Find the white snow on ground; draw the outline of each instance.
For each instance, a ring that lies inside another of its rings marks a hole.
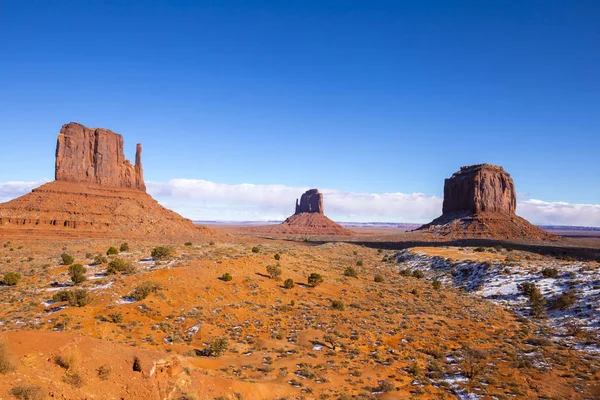
[[[530,316],[526,296],[519,293],[518,283],[533,282],[549,301],[568,290],[573,290],[576,294],[576,303],[565,310],[549,310],[546,319],[537,322],[547,324],[554,329],[555,335],[563,335],[562,340],[588,352],[598,352],[598,346],[593,344],[574,343],[573,339],[564,335],[567,325],[575,323],[582,329],[596,334],[597,340],[600,340],[600,271],[594,263],[550,261],[525,261],[517,263],[493,264],[482,262],[456,262],[440,257],[432,257],[409,250],[404,250],[396,255],[399,270],[408,268],[421,270],[428,276],[438,279],[445,283],[460,287],[473,294],[492,301],[516,312],[525,317]],[[541,272],[544,268],[556,268],[559,272],[558,278],[545,278]]]

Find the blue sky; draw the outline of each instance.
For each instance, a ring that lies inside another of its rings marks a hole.
[[[0,161],[0,182],[32,182],[53,178],[54,146],[61,125],[70,121],[111,129],[125,136],[127,156],[133,157],[136,142],[143,142],[145,179],[161,184],[172,179],[202,180],[232,186],[243,184],[330,188],[341,193],[419,193],[441,197],[444,180],[462,165],[486,162],[502,165],[514,178],[522,200],[600,205],[600,2],[594,1],[412,1],[25,1],[5,0],[0,3],[0,133],[3,139]],[[211,207],[227,207],[227,201],[211,200]],[[161,202],[174,202],[166,195]]]

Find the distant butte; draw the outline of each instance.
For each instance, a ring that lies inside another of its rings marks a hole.
[[[286,234],[319,235],[325,236],[334,235],[354,235],[354,232],[339,225],[324,215],[324,207],[323,194],[316,189],[310,189],[301,196],[300,200],[296,200],[296,204],[295,213],[280,224],[276,225],[250,228],[250,230],[267,233]]]
[[[135,166],[125,159],[123,151],[123,137],[107,129],[86,127],[80,124],[72,122],[63,126],[57,139],[55,167],[55,181],[44,184],[25,195],[0,205],[0,235],[10,235],[78,237],[194,237],[218,233],[208,228],[196,226],[193,222],[163,207],[146,192],[141,161],[141,144],[137,145]]]
[[[556,240],[557,237],[531,224],[524,219],[516,215],[516,192],[513,180],[507,172],[501,167],[488,164],[480,164],[471,166],[464,166],[444,182],[444,197],[441,216],[417,230],[433,233],[437,236],[453,238],[482,238],[515,239]]]

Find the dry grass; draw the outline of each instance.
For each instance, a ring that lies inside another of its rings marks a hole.
[[[7,342],[2,341],[0,344],[0,374],[5,374],[12,371],[16,368],[10,355],[8,351],[8,346]]]

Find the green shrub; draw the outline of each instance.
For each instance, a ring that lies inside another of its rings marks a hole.
[[[281,257],[279,253],[277,253],[274,255],[274,259],[278,261],[282,258]]]
[[[260,247],[254,246],[251,251],[254,253],[259,253],[260,249],[258,248]]]
[[[411,291],[411,295],[412,294],[417,297],[419,297],[419,295],[420,295],[418,290],[417,288],[413,288]]]
[[[423,278],[424,276],[423,272],[419,270],[415,270],[412,272],[412,276],[419,279]]]
[[[21,279],[21,274],[16,272],[9,272],[4,275],[2,282],[5,285],[13,286],[18,284]]]
[[[71,265],[74,261],[74,257],[71,256],[71,255],[64,253],[61,256],[61,258],[63,265]]]
[[[133,298],[137,301],[141,301],[147,297],[152,293],[156,293],[159,290],[163,288],[161,284],[156,282],[149,281],[145,281],[136,287],[128,296]]]
[[[214,240],[213,242],[212,240],[209,244],[210,246],[214,246],[215,244]]]
[[[226,282],[228,282],[232,280],[232,275],[227,272],[222,275],[221,280],[222,280]]]
[[[90,303],[93,300],[86,289],[75,289],[73,290],[63,290],[58,292],[53,296],[53,300],[59,302],[68,302],[68,304],[72,306],[83,307]]]
[[[553,309],[563,310],[567,309],[577,302],[577,296],[575,292],[571,290],[568,290],[561,294],[556,297],[550,304],[550,308]]]
[[[130,248],[128,244],[128,243],[125,242],[120,245],[120,252],[126,252],[130,250]]]
[[[408,277],[412,277],[413,271],[407,268],[400,271],[400,275]]]
[[[293,279],[289,278],[284,281],[284,287],[287,289],[292,289],[295,285]]]
[[[384,279],[383,275],[379,274],[376,274],[374,277],[374,282],[380,283],[384,281]]]
[[[85,275],[86,269],[82,264],[71,264],[68,269],[68,273],[72,281],[75,285],[79,284],[83,282],[87,279]]]
[[[311,273],[309,277],[308,278],[308,284],[314,287],[318,286],[320,284],[324,281],[323,277],[320,274],[316,273]]]
[[[279,280],[282,273],[281,266],[278,264],[274,265],[268,265],[266,269],[268,274],[272,279]]]
[[[111,322],[116,323],[120,323],[123,321],[123,317],[121,312],[117,312],[113,313],[107,314]]]
[[[208,350],[210,356],[218,357],[220,356],[227,350],[228,346],[228,341],[227,337],[220,337],[212,340],[209,345]]]
[[[358,274],[356,270],[352,267],[348,267],[344,270],[343,274],[344,276],[358,278]]]
[[[93,265],[99,265],[106,264],[108,261],[108,259],[104,256],[102,254],[98,254],[100,255],[95,256],[93,261],[92,264]]]
[[[132,274],[136,272],[136,268],[132,264],[121,259],[115,259],[110,262],[105,272],[107,275],[111,275],[119,273],[128,274]]]
[[[357,266],[363,266],[363,262],[362,260],[358,260],[356,263]]]
[[[530,315],[534,318],[538,319],[544,317],[546,313],[546,300],[543,296],[541,292],[534,283],[528,282],[524,282],[517,285],[519,291],[529,297],[528,304],[530,307]]]
[[[542,270],[542,275],[546,278],[558,278],[559,274],[559,272],[556,268],[552,268],[548,267]]]
[[[185,244],[184,242],[184,246],[185,246],[189,247],[193,245],[192,242],[186,242]]]
[[[437,290],[441,289],[442,285],[442,282],[440,280],[436,279],[435,278],[432,282],[432,285],[435,290]]]
[[[345,305],[344,305],[343,301],[339,300],[333,300],[332,303],[332,308],[338,310],[342,311],[345,309]]]
[[[160,246],[155,248],[154,248],[151,253],[151,257],[159,260],[171,258],[173,251],[170,247],[163,246]]]
[[[484,247],[477,247],[473,250],[476,252],[485,252],[486,250],[486,248]]]
[[[117,255],[119,252],[116,247],[110,246],[106,253],[108,256],[113,255]]]

